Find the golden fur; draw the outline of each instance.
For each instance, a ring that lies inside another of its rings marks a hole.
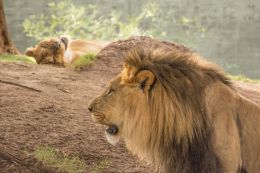
[[[76,60],[79,57],[83,55],[91,52],[96,53],[100,51],[107,43],[106,42],[96,41],[74,40],[70,40],[70,38],[66,36],[61,36],[58,38],[53,38],[45,39],[41,41],[36,45],[33,47],[27,49],[25,53],[28,56],[34,57],[37,63],[40,64],[50,64],[63,65],[69,64]]]
[[[240,96],[232,86],[232,84],[217,67],[203,60],[196,54],[189,52],[184,53],[178,50],[168,51],[161,49],[152,50],[134,49],[126,55],[123,71],[112,81],[110,85],[103,94],[92,101],[89,106],[94,121],[105,125],[118,127],[118,133],[115,135],[108,135],[108,139],[113,141],[116,138],[122,137],[130,151],[143,159],[155,164],[162,172],[169,173],[236,173],[240,172],[245,173],[258,173],[260,169],[260,108],[255,104]]]

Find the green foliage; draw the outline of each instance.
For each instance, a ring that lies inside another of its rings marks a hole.
[[[88,5],[83,7],[77,6],[70,0],[66,0],[58,3],[53,2],[48,4],[49,15],[33,15],[31,16],[23,22],[24,32],[30,37],[41,40],[47,37],[51,37],[65,34],[69,35],[73,38],[87,39],[114,40],[125,38],[134,35],[146,35],[160,39],[172,40],[187,44],[197,39],[205,36],[204,34],[206,30],[201,24],[201,22],[195,19],[191,19],[184,16],[178,16],[173,9],[166,11],[162,8],[154,1],[148,1],[141,9],[140,13],[129,16],[118,10],[113,10],[108,14],[102,14],[101,10],[95,5]]]
[[[34,58],[32,57],[30,57],[22,55],[17,55],[7,54],[3,54],[1,55],[0,56],[0,62],[18,62],[18,63],[20,62],[32,64],[36,64],[36,62]]]
[[[87,26],[92,24],[91,22],[95,16],[95,11],[96,11],[94,6],[90,5],[86,9],[83,7],[76,6],[68,0],[62,2],[56,3],[52,2],[48,4],[49,14],[51,15],[33,15],[28,18],[30,19],[26,19],[23,23],[24,30],[27,36],[35,38],[38,40],[42,40],[43,38],[56,36],[58,35],[67,34],[72,36],[85,37],[87,32],[81,32],[87,30]],[[89,14],[85,14],[85,10],[89,11]],[[85,15],[89,16],[86,19]]]
[[[39,160],[43,162],[45,164],[49,166],[57,168],[61,171],[65,171],[71,173],[79,173],[84,171],[86,166],[85,165],[83,161],[82,161],[77,157],[70,157],[62,155],[58,153],[53,149],[55,148],[47,147],[40,147],[36,149],[35,153],[35,157]]]
[[[141,21],[146,24],[144,25],[143,23],[143,30],[145,30],[147,34],[147,35],[158,38],[164,40],[172,40],[186,45],[191,47],[195,47],[196,40],[205,37],[206,28],[202,26],[202,22],[195,18],[190,18],[180,15],[174,10],[177,10],[173,8],[169,10],[165,11],[165,9],[159,7],[155,2],[156,1],[148,1],[148,3],[144,5],[143,10],[143,16],[145,16],[145,20]]]
[[[95,58],[96,57],[96,53],[89,53],[87,54],[82,56],[76,59],[71,65],[72,67],[76,69],[80,69],[85,67],[89,65]]]

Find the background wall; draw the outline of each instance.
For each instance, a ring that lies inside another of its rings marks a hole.
[[[205,57],[217,63],[227,71],[233,74],[243,74],[252,78],[260,78],[260,0],[217,0],[157,0],[156,2],[166,10],[172,8],[174,8],[178,14],[192,18],[193,17],[199,18],[204,25],[208,27],[208,30],[204,39],[200,39],[196,44],[195,50]],[[47,3],[54,0],[39,0],[35,1],[29,0],[4,0],[4,6],[9,30],[10,30],[13,41],[18,49],[23,52],[28,47],[35,44],[35,40],[27,37],[23,32],[22,22],[26,18],[33,14],[38,14],[47,13]],[[133,15],[138,13],[143,3],[148,2],[144,0],[74,0],[75,4],[85,5],[89,3],[96,4],[101,7],[105,14],[115,8],[123,10],[125,14],[131,14]]]

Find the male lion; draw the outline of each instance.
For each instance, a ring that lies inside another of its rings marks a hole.
[[[64,65],[72,63],[76,59],[81,56],[90,52],[92,52],[96,53],[102,49],[107,43],[106,42],[94,41],[75,40],[71,40],[68,36],[61,36],[57,38],[53,38],[45,39],[43,40],[33,47],[27,49],[25,53],[28,56],[34,57],[37,63],[40,64],[51,64]]]
[[[109,142],[116,143],[121,136],[124,140],[128,149],[141,158],[155,164],[162,172],[171,173],[259,173],[260,169],[260,108],[255,104],[238,94],[232,84],[216,66],[205,61],[197,55],[189,51],[181,51],[177,49],[171,50],[159,48],[134,48],[124,55],[125,58],[123,71],[111,81],[110,85],[105,92],[90,103],[88,108],[92,113],[92,117],[95,122],[108,126],[106,132]]]

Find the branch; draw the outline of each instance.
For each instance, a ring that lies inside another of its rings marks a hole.
[[[58,89],[63,92],[68,93],[69,93],[71,92],[63,88],[57,84],[56,86],[57,88]]]
[[[41,92],[43,91],[34,88],[19,84],[13,82],[5,81],[0,79],[0,83],[3,83],[17,86],[25,88],[36,92]]]

